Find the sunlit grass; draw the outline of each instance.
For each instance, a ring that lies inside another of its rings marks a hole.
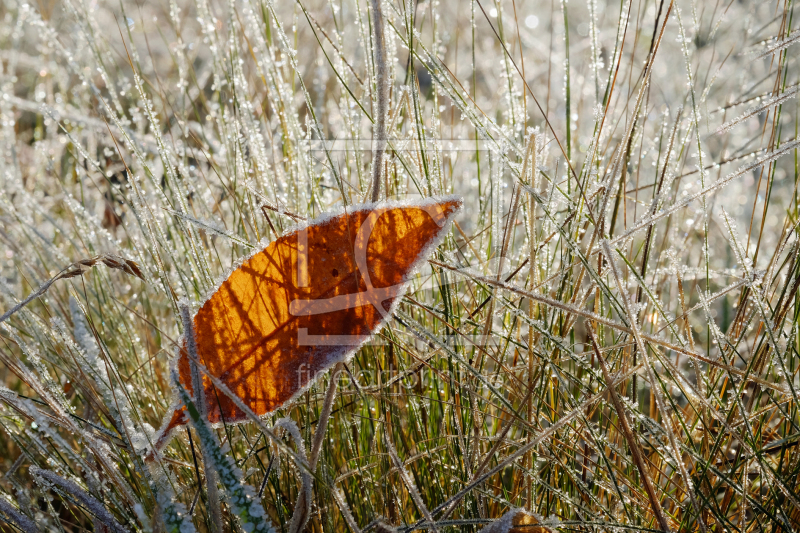
[[[262,421],[214,429],[216,440],[182,430],[154,465],[143,459],[172,399],[170,360],[183,330],[180,301],[197,306],[241,260],[307,217],[370,200],[377,174],[382,198],[459,194],[466,204],[451,232],[416,279],[392,321],[348,365],[338,387],[314,476],[309,531],[379,530],[383,527],[477,531],[513,508],[524,507],[552,529],[589,531],[660,530],[664,521],[675,531],[792,531],[800,529],[800,417],[798,411],[800,244],[798,237],[798,31],[793,2],[585,1],[382,2],[385,68],[374,58],[375,22],[369,0],[181,2],[0,2],[0,311],[6,313],[67,267],[73,269],[0,325],[0,439],[2,466],[0,514],[5,530],[99,531],[113,523],[134,531],[161,531],[191,522],[198,531],[214,530],[204,458],[231,468],[218,491],[257,497],[276,530],[289,531],[299,494],[311,482],[300,457],[312,448],[329,383],[327,375],[297,402]],[[382,83],[388,84],[384,171],[375,173],[375,155]],[[222,496],[222,529],[240,531],[256,508],[236,507]],[[129,268],[100,263],[98,256],[135,261],[143,280]],[[57,485],[35,482],[32,466],[60,475]]]

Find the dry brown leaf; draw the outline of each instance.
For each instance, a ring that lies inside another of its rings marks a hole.
[[[519,508],[510,510],[500,518],[483,528],[480,533],[552,533],[552,530],[544,526],[541,526],[536,518],[523,509]]]
[[[445,234],[449,223],[461,204],[461,199],[450,198],[401,204],[371,204],[349,207],[341,214],[324,216],[278,239],[248,259],[228,277],[202,306],[193,319],[198,360],[259,416],[272,412],[301,394],[315,377],[339,362],[347,360],[390,316],[410,277]],[[246,420],[246,415],[222,392],[214,393],[209,378],[203,376],[209,421],[232,423]],[[162,447],[172,429],[186,423],[185,408],[176,400],[157,439],[156,449]],[[184,340],[177,363],[181,382],[193,394],[189,358]]]

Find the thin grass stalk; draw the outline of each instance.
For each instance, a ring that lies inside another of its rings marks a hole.
[[[652,510],[661,529],[665,533],[671,532],[671,528],[664,514],[640,446],[630,426],[624,407],[621,402],[614,387],[609,386],[607,390],[618,415],[619,424],[628,443],[633,459],[642,479]],[[587,321],[587,328],[592,346],[607,383],[611,384],[612,380],[606,364],[598,345],[595,333],[596,326]]]
[[[381,5],[381,0],[370,0],[372,14],[373,40],[377,98],[377,109],[375,115],[375,122],[374,135],[375,153],[372,165],[371,198],[372,203],[379,201],[381,194],[381,186],[384,156],[387,142],[386,117],[389,105],[389,75],[386,64],[386,56],[383,15]]]
[[[455,267],[430,259],[430,263],[453,271],[471,278],[477,281],[509,291],[544,305],[565,311],[594,321],[598,323],[632,335],[633,329],[616,321],[602,316],[536,293],[531,292],[508,283],[497,282],[492,278],[463,271]],[[736,376],[744,376],[750,381],[774,390],[783,391],[783,388],[756,376],[748,375],[745,371],[692,351],[654,336],[640,332],[641,337],[648,342],[688,356],[698,361],[723,369]]]
[[[398,471],[399,475],[406,487],[412,499],[423,516],[433,530],[438,533],[438,528],[431,513],[423,501],[418,489],[412,478],[406,469],[395,448],[391,440],[388,432],[384,432],[384,441],[389,455],[394,466]]]
[[[332,491],[332,495],[346,523],[353,533],[361,533],[361,530],[357,524],[348,505],[344,496],[338,488],[334,487]]]
[[[586,408],[592,405],[604,396],[606,392],[600,392],[588,398],[579,406],[563,416],[555,423],[542,432],[529,443],[521,447],[514,452],[507,456],[494,467],[469,483],[461,490],[445,502],[432,510],[432,514],[436,514],[449,507],[456,504],[473,489],[501,471],[508,465],[537,447],[577,417],[582,416]],[[613,386],[618,386],[631,376],[643,368],[645,364],[641,363],[620,375],[613,381]]]
[[[529,260],[530,270],[529,278],[531,292],[539,283],[539,273],[537,257],[538,245],[535,222],[538,203],[533,196],[529,194],[528,217]],[[534,415],[533,402],[534,373],[535,373],[534,353],[538,338],[529,325],[528,332],[528,348],[527,352],[528,360],[528,391],[527,410],[528,422],[532,424]],[[529,186],[535,191],[538,178],[539,167],[538,154],[538,134],[531,134],[532,158]],[[527,509],[533,509],[533,478],[528,474],[527,479]],[[532,322],[539,311],[533,301],[528,302],[528,318]],[[527,458],[528,471],[533,471],[534,463],[534,456],[532,452]],[[530,432],[526,440],[530,442],[531,437]]]
[[[631,308],[631,304],[620,278],[612,252],[607,240],[603,240],[602,245],[607,263],[611,270],[629,319],[632,332],[638,349],[645,361],[645,366],[654,396],[657,408],[664,422],[664,427],[668,437],[673,454],[673,459],[676,463],[687,493],[694,509],[698,525],[703,533],[708,530],[699,504],[696,499],[694,486],[684,463],[680,448],[672,426],[673,421],[667,409],[649,356],[643,341],[636,316]]]
[[[506,444],[506,437],[514,424],[515,420],[512,416],[508,421],[503,428],[497,438],[495,443],[489,451],[485,455],[482,461],[479,463],[470,479],[475,479],[482,474],[484,470],[489,464],[502,445]],[[439,521],[447,520],[455,509],[456,504],[454,504],[444,511]],[[533,388],[529,387],[527,394],[521,403],[526,404],[533,395]]]
[[[36,298],[44,294],[56,281],[81,276],[95,266],[101,263],[110,268],[114,269],[118,269],[144,280],[144,277],[136,263],[130,260],[110,254],[103,254],[91,258],[78,261],[64,268],[59,272],[41,285],[38,289],[34,291],[26,298],[4,313],[0,318],[0,324],[23,308]]]
[[[512,202],[503,234],[496,277],[497,281],[501,280],[507,252],[513,230],[519,204],[520,187],[515,184],[512,194]],[[488,342],[492,328],[492,323],[495,317],[494,312],[495,300],[494,295],[495,289],[493,288],[489,296],[489,303],[483,330],[482,337],[484,346],[488,346]],[[471,404],[474,414],[473,438],[471,447],[473,455],[477,454],[479,450],[479,442],[478,409],[474,394],[470,394]],[[524,179],[527,174],[532,151],[535,151],[535,138],[532,133],[529,138],[521,175]],[[483,368],[484,353],[482,350],[475,366],[479,369]],[[492,194],[499,195],[500,191],[496,191]],[[452,507],[446,515],[452,512]]]
[[[40,483],[46,487],[50,486],[63,493],[75,498],[78,502],[103,523],[107,528],[116,533],[128,533],[128,529],[118,522],[108,511],[101,502],[79,487],[75,482],[65,479],[54,472],[36,467],[31,465],[30,470],[31,475]]]
[[[317,428],[315,431],[310,455],[308,461],[309,468],[312,473],[316,471],[316,466],[318,462],[327,429],[328,422],[335,402],[338,379],[344,368],[344,363],[338,363],[332,371],[329,384],[326,393],[323,405],[317,424]],[[311,492],[310,489],[301,491],[295,505],[290,531],[294,531],[299,532],[306,524],[310,516],[311,506],[311,502],[306,495]],[[309,478],[309,483],[311,483],[312,478]]]

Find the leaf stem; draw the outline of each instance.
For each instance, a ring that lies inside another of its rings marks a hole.
[[[194,402],[203,421],[208,421],[206,402],[202,378],[195,362],[198,358],[197,349],[192,320],[188,305],[180,302],[179,306],[184,332],[186,350],[190,353],[189,359],[194,397]],[[213,530],[218,533],[222,533],[221,503],[217,483],[217,473],[212,460],[204,454],[203,459],[204,463],[209,514],[213,525]]]

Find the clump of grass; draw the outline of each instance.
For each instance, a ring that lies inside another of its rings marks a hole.
[[[200,531],[304,528],[309,531],[507,530],[519,507],[535,518],[538,530],[794,531],[800,528],[800,419],[798,412],[800,245],[798,238],[798,34],[794,2],[621,1],[551,2],[521,0],[464,2],[200,0],[161,2],[6,2],[0,5],[0,311],[0,444],[2,455],[0,518],[8,530]],[[184,329],[182,301],[199,302],[237,262],[303,219],[366,199],[455,194],[465,197],[465,210],[386,326],[352,361],[266,421],[211,429],[200,417],[152,463],[145,462],[156,427],[171,403],[169,360]]]

